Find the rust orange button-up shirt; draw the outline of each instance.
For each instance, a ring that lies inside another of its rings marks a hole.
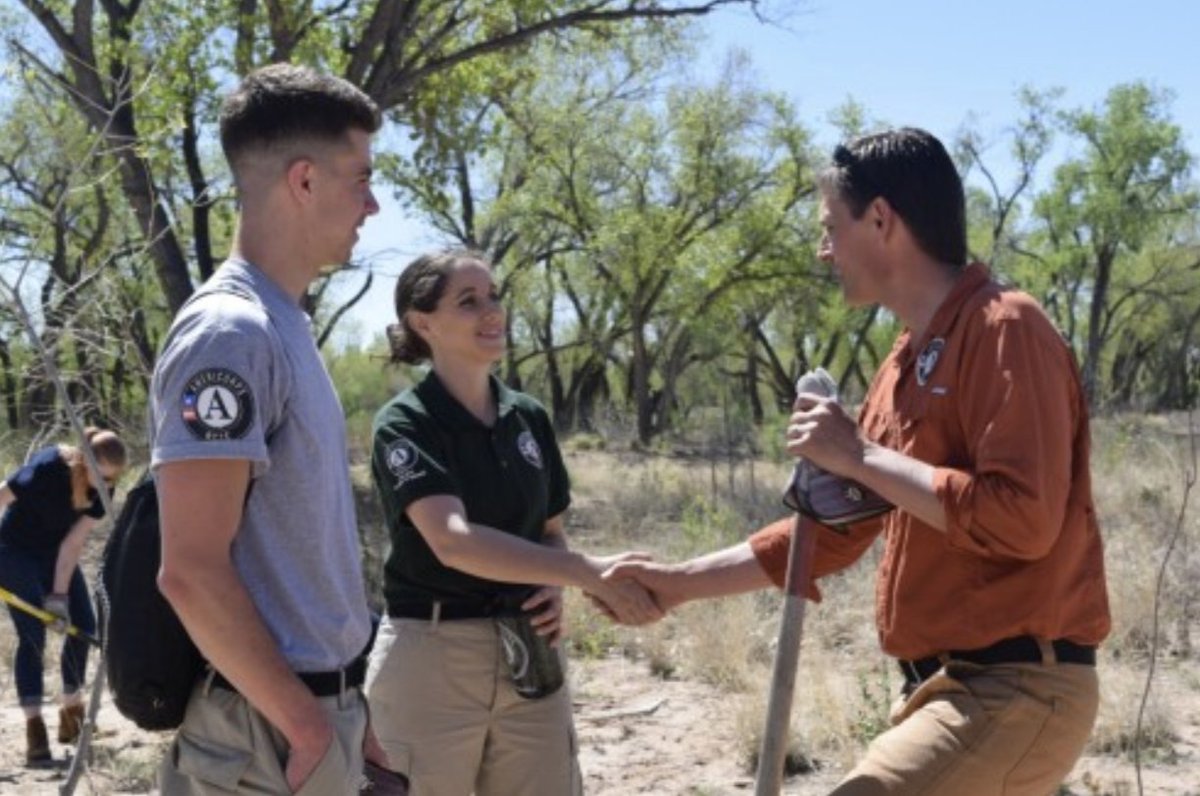
[[[874,379],[858,421],[868,439],[935,466],[934,489],[946,512],[948,531],[942,533],[902,510],[854,525],[846,535],[812,524],[818,539],[814,578],[843,569],[859,558],[881,531],[887,541],[876,584],[877,625],[884,651],[909,660],[948,651],[979,649],[1009,636],[1026,635],[1097,645],[1110,629],[1102,549],[1091,493],[1087,407],[1072,353],[1037,303],[1029,295],[997,285],[984,265],[969,265],[932,320],[923,339],[910,346],[909,332],[902,333]],[[778,584],[784,583],[791,519],[769,525],[751,537],[750,544],[759,562]]]

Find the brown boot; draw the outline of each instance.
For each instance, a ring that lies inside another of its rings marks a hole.
[[[26,735],[27,739],[26,766],[35,766],[44,765],[51,762],[52,758],[46,727],[41,715],[27,718]]]
[[[84,707],[81,703],[62,707],[59,712],[58,741],[65,744],[75,743],[80,735],[84,718]]]

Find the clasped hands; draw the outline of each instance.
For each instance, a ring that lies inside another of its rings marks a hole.
[[[664,564],[653,561],[648,554],[635,552],[606,557],[587,557],[595,576],[584,591],[595,607],[616,623],[640,625],[659,620],[668,612],[687,600],[705,596],[689,579],[687,564]],[[866,443],[853,420],[835,400],[806,393],[798,396],[786,432],[786,448],[793,456],[802,457],[827,470],[840,474],[849,474],[862,460]]]
[[[673,568],[669,565],[654,562],[649,554],[640,552],[629,552],[605,557],[588,556],[597,578],[583,591],[591,603],[612,621],[628,625],[643,625],[657,621],[684,600],[682,596],[673,591]]]

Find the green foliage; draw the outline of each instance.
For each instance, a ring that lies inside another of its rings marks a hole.
[[[635,416],[641,444],[667,429],[686,401],[679,388],[685,373],[744,346],[725,330],[737,318],[743,297],[793,275],[796,234],[791,212],[811,195],[808,138],[786,102],[743,85],[744,58],[735,56],[715,85],[669,85],[659,92],[666,60],[650,49],[619,48],[598,62],[604,67],[598,76],[594,57],[571,59],[550,46],[531,55],[545,65],[553,59],[553,79],[534,82],[500,101],[491,113],[494,153],[477,167],[464,161],[436,187],[410,176],[425,189],[415,192],[438,226],[464,243],[485,246],[497,261],[517,345],[508,367],[509,377],[540,386],[560,427],[592,429],[595,395],[622,393]]]
[[[621,634],[618,627],[612,622],[595,610],[576,610],[570,612],[571,620],[568,625],[566,641],[569,645],[570,656],[591,659],[603,658],[621,644]]]
[[[1084,144],[1083,155],[1065,161],[1055,171],[1052,187],[1033,203],[1041,242],[1052,247],[1055,261],[1061,265],[1054,279],[1055,298],[1068,306],[1059,309],[1072,317],[1073,342],[1080,354],[1085,386],[1094,402],[1126,387],[1122,382],[1134,378],[1148,349],[1158,343],[1140,330],[1145,312],[1172,295],[1164,290],[1175,278],[1172,258],[1155,257],[1154,251],[1170,243],[1182,217],[1197,210],[1197,194],[1188,184],[1192,157],[1183,144],[1182,130],[1168,118],[1170,95],[1137,83],[1113,87],[1101,109],[1067,111],[1060,115],[1062,127]],[[1193,289],[1172,297],[1195,308],[1200,292]],[[1106,390],[1103,371],[1111,372]],[[1126,365],[1119,361],[1123,355],[1132,358]]]
[[[496,139],[494,119],[478,112],[538,81],[541,64],[527,56],[540,41],[560,55],[599,62],[636,40],[672,47],[683,39],[670,16],[702,13],[707,5],[675,1],[627,4],[620,0],[504,0],[319,3],[303,0],[247,4],[238,0],[169,0],[130,4],[54,1],[3,5],[0,23],[18,56],[1,97],[0,124],[16,127],[5,140],[24,151],[11,152],[0,180],[0,245],[7,252],[24,245],[37,279],[53,270],[42,312],[75,294],[80,305],[101,306],[89,280],[65,275],[59,265],[69,265],[75,277],[95,270],[97,256],[107,256],[105,281],[133,322],[116,326],[89,359],[63,349],[54,352],[61,365],[74,354],[83,387],[101,415],[126,414],[154,359],[160,332],[199,280],[209,276],[232,238],[234,209],[229,178],[216,144],[215,122],[222,95],[243,73],[269,62],[292,61],[339,73],[364,88],[388,114],[388,141],[409,138],[380,162],[409,165],[411,182],[395,184],[418,195],[421,182],[439,181],[446,166],[489,150]],[[44,384],[14,385],[0,377],[0,388],[10,403],[21,403],[21,418],[6,411],[8,426],[52,421],[54,399],[41,400]],[[320,305],[327,294],[321,282],[306,303],[319,319],[337,319],[338,313]],[[19,352],[15,343],[0,350],[0,362],[10,375]],[[42,188],[47,180],[66,201],[60,204]],[[60,332],[50,324],[43,334],[54,339]],[[10,318],[0,316],[0,328],[9,332]],[[80,326],[97,324],[96,319],[79,317]]]
[[[685,507],[679,524],[681,549],[673,552],[673,559],[682,559],[707,553],[725,546],[738,539],[744,520],[728,503],[704,496],[695,496]]]
[[[510,315],[512,343],[502,376],[545,400],[559,429],[605,435],[628,417],[643,448],[718,407],[759,428],[789,405],[795,377],[820,364],[835,374],[848,401],[860,399],[898,326],[887,312],[846,309],[828,268],[815,259],[814,175],[824,160],[790,102],[753,85],[748,54],[731,52],[714,80],[704,84],[680,78],[697,55],[697,31],[683,14],[707,3],[556,0],[338,3],[165,0],[136,4],[55,1],[41,17],[4,4],[0,28],[28,49],[8,65],[0,115],[0,249],[28,265],[23,283],[42,336],[93,416],[139,424],[150,369],[171,313],[218,261],[232,239],[236,205],[214,133],[221,96],[246,70],[287,59],[331,70],[362,86],[387,112],[377,152],[379,181],[447,242],[483,248],[494,260]],[[1134,83],[1115,87],[1097,108],[1063,109],[1061,90],[1022,88],[1020,115],[1003,134],[1005,156],[1017,167],[1010,185],[999,184],[987,161],[990,143],[968,128],[953,147],[967,178],[971,252],[1043,302],[1080,357],[1088,392],[1097,405],[1182,408],[1200,393],[1200,283],[1194,278],[1200,239],[1191,154],[1170,114],[1171,93]],[[0,305],[0,412],[4,425],[33,430],[59,411],[8,308]],[[347,363],[353,436],[366,436],[371,402],[387,391],[365,363]],[[852,98],[831,116],[843,136],[858,135],[883,125]],[[341,316],[322,280],[305,303],[325,331]],[[45,28],[57,25],[75,39],[70,60]],[[329,279],[360,281],[371,264],[357,263]],[[1051,150],[1070,153],[1052,174],[1040,172]]]
[[[413,383],[408,374],[388,364],[386,344],[382,338],[378,338],[368,346],[347,348],[336,352],[327,352],[325,356],[326,363],[341,400],[347,423],[347,435],[352,449],[364,454],[370,451],[372,421],[377,411],[396,394]]]
[[[886,673],[880,666],[870,673],[860,671],[857,678],[860,700],[854,724],[855,739],[865,745],[890,728],[891,696],[890,686]]]
[[[1197,324],[1200,319],[1200,284],[1195,279],[1198,194],[1190,175],[1193,157],[1185,146],[1181,129],[1170,118],[1171,93],[1133,83],[1114,87],[1099,107],[1091,109],[1060,109],[1061,91],[1021,90],[1023,115],[1009,133],[1011,155],[1019,168],[1013,186],[998,186],[983,160],[984,141],[968,131],[958,142],[960,158],[970,169],[978,169],[986,187],[970,191],[972,251],[990,256],[997,271],[1040,299],[1078,355],[1087,392],[1094,405],[1183,408],[1197,392],[1188,363],[1195,357]],[[1039,190],[1036,170],[1056,140],[1065,139],[1071,155],[1056,167],[1046,188]]]

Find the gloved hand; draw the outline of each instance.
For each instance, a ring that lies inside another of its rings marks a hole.
[[[53,593],[46,596],[42,606],[44,610],[56,617],[55,621],[48,625],[57,632],[65,632],[70,625],[70,616],[68,595],[61,593]]]
[[[784,490],[783,501],[787,507],[806,515],[842,533],[850,523],[890,511],[893,506],[875,493],[852,480],[832,474],[802,458],[796,462],[790,481]],[[805,393],[838,400],[837,382],[822,367],[802,374],[796,385],[797,394]]]

